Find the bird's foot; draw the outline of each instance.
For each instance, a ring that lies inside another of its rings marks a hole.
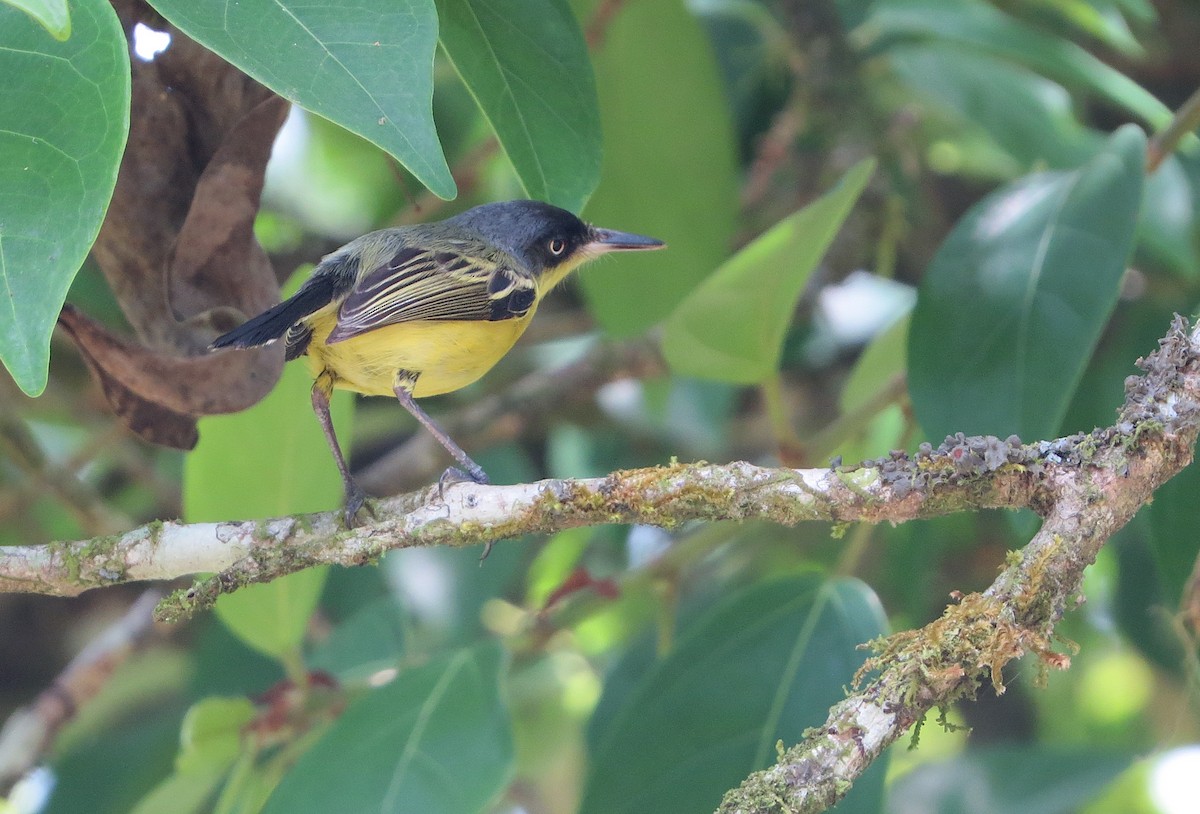
[[[360,514],[364,513],[369,516],[372,520],[377,519],[373,506],[369,503],[366,493],[356,486],[352,488],[347,488],[343,512],[343,523],[347,530],[355,528],[363,524]]]
[[[448,486],[460,483],[472,483],[484,485],[490,485],[490,480],[481,467],[473,465],[464,470],[453,466],[446,469],[439,478],[437,485],[437,492],[439,500],[444,502],[444,490]]]
[[[438,499],[445,503],[444,491],[447,486],[462,483],[473,483],[483,485],[490,485],[490,480],[482,468],[472,462],[465,471],[457,467],[449,467],[443,472],[438,481],[437,488]],[[486,559],[492,548],[493,542],[488,540],[480,557],[480,564]]]

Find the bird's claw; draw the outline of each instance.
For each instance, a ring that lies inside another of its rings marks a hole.
[[[444,502],[444,492],[446,487],[452,485],[460,483],[473,483],[483,485],[490,485],[490,480],[481,467],[475,465],[464,470],[457,467],[448,467],[439,478],[437,485],[438,499]]]
[[[482,485],[490,485],[490,480],[482,468],[477,465],[472,465],[465,470],[455,467],[449,467],[443,472],[438,481],[437,488],[439,501],[445,502],[444,491],[447,485],[451,485],[459,483],[474,483]],[[488,540],[480,557],[480,564],[486,559],[492,548],[493,542]]]
[[[368,501],[367,494],[358,488],[351,490],[347,490],[343,512],[343,523],[347,530],[355,528],[361,525],[359,514],[365,510],[372,520],[377,519],[374,508]]]

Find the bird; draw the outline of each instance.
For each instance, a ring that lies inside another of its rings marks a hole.
[[[528,326],[544,296],[583,263],[610,252],[664,249],[665,243],[651,237],[592,226],[569,211],[534,199],[482,204],[445,220],[378,230],[355,239],[323,257],[295,294],[212,341],[210,350],[255,348],[283,339],[288,362],[304,355],[314,378],[310,401],[339,471],[345,494],[343,524],[352,528],[368,499],[351,474],[332,425],[329,404],[335,388],[366,395],[393,397],[434,436],[459,465],[448,468],[439,481],[470,480],[484,485],[491,482],[485,472],[414,400],[451,392],[477,381],[509,351]]]

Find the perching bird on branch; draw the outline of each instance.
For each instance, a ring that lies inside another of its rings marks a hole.
[[[211,349],[259,347],[284,337],[288,361],[305,354],[315,376],[311,402],[339,468],[345,491],[345,522],[352,526],[366,496],[353,479],[334,433],[329,407],[331,392],[338,388],[368,395],[393,395],[445,447],[466,473],[453,468],[446,473],[487,484],[486,473],[413,400],[454,391],[476,381],[508,352],[527,327],[543,297],[580,264],[610,251],[659,249],[665,244],[649,237],[593,227],[567,211],[538,201],[519,200],[481,205],[444,221],[381,230],[359,237],[324,257],[296,294],[213,341]]]

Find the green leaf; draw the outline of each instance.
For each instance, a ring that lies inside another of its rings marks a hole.
[[[211,811],[211,802],[229,769],[206,766],[190,772],[175,772],[166,778],[137,803],[130,814],[201,814]]]
[[[1130,525],[1121,530],[1114,539],[1118,567],[1116,584],[1112,602],[1113,616],[1124,639],[1151,662],[1180,677],[1184,676],[1195,658],[1195,643],[1178,630],[1175,614],[1178,604],[1173,605],[1166,591],[1177,590],[1178,578],[1172,575],[1173,585],[1165,584],[1162,574],[1162,564],[1177,559],[1159,560],[1150,538],[1149,523],[1140,513]]]
[[[203,770],[209,768],[228,768],[242,751],[244,728],[253,720],[255,713],[253,704],[245,697],[214,697],[204,698],[192,706],[185,715],[180,736],[181,744],[180,751],[176,758],[177,769],[183,773]]]
[[[810,575],[753,585],[727,598],[689,628],[670,655],[651,669],[616,711],[600,703],[613,715],[598,736],[580,810],[582,814],[634,812],[694,812],[715,809],[724,791],[775,760],[776,742],[796,743],[806,728],[823,722],[829,705],[844,697],[843,688],[865,657],[857,645],[882,633],[886,624],[877,599],[865,584],[852,580],[825,581]],[[878,811],[882,796],[883,765],[877,763],[872,776],[859,780],[855,802],[848,797],[837,810]]]
[[[847,463],[854,463],[877,455],[882,451],[904,447],[904,433],[911,432],[911,427],[898,398],[886,404],[884,398],[888,391],[898,394],[905,372],[909,314],[905,315],[889,328],[874,337],[855,363],[839,398],[839,408],[844,417],[874,404],[875,412],[861,415],[859,422],[847,422],[844,434],[837,439],[831,457],[840,457]]]
[[[909,335],[909,386],[917,418],[932,439],[957,431],[1040,438],[1056,435],[1084,367],[1115,304],[1132,245],[1142,194],[1146,137],[1136,126],[1126,126],[1117,131],[1090,162],[1075,172],[1036,174],[999,189],[970,209],[943,243],[922,281]]]
[[[1173,112],[1140,85],[1069,40],[1040,31],[1021,23],[981,0],[890,0],[876,4],[874,14],[854,32],[855,39],[872,46],[884,39],[898,37],[930,37],[955,43],[1012,60],[1067,85],[1086,88],[1145,120],[1157,128],[1170,121]]]
[[[1114,6],[1131,19],[1147,27],[1159,21],[1159,15],[1151,0],[1113,0],[1112,5]],[[1103,0],[1091,0],[1091,2],[1109,5]]]
[[[599,182],[601,163],[601,131],[595,83],[587,50],[577,22],[565,0],[525,0],[519,3],[502,3],[495,0],[437,0],[442,46],[496,133],[528,196],[578,212]]]
[[[369,603],[332,631],[327,639],[314,649],[307,662],[311,669],[324,669],[344,679],[373,671],[382,666],[397,664],[403,652],[405,636],[403,615],[394,598],[383,596]]]
[[[573,572],[593,538],[593,530],[586,528],[576,528],[558,532],[544,543],[528,567],[526,578],[526,604],[532,608],[541,609],[551,596]]]
[[[1195,280],[1200,274],[1200,254],[1197,250],[1198,237],[1191,181],[1182,163],[1176,155],[1167,157],[1154,173],[1147,177],[1142,209],[1139,216],[1138,241],[1139,257],[1145,255],[1186,280]]]
[[[283,661],[296,653],[307,631],[309,619],[320,598],[327,570],[322,566],[283,576],[268,583],[249,585],[234,593],[221,596],[215,607],[216,616],[237,636],[248,645],[262,653]]]
[[[950,112],[962,123],[974,128],[1015,160],[1022,170],[1041,162],[1052,168],[1075,167],[1090,154],[1095,140],[1075,117],[1070,96],[1062,86],[1012,62],[954,44],[935,42],[899,44],[887,50],[887,62],[914,94]]]
[[[893,379],[904,374],[910,317],[906,315],[877,335],[865,349],[855,364],[843,388],[839,402],[842,413],[849,413],[869,403],[888,387]]]
[[[1042,4],[1052,15],[1059,16],[1082,32],[1129,57],[1140,59],[1145,58],[1145,50],[1135,37],[1119,7],[1120,0],[1052,0]]]
[[[869,158],[852,167],[830,192],[777,224],[723,264],[679,305],[667,320],[663,338],[663,352],[675,373],[744,384],[758,383],[776,374],[784,338],[798,299],[812,273],[863,190],[876,164]]]
[[[457,190],[443,154],[432,118],[433,61],[437,40],[437,15],[433,0],[357,0],[353,3],[316,4],[294,0],[244,0],[238,3],[198,2],[191,0],[152,0],[151,5],[180,30],[280,95],[364,137],[393,155],[438,197],[453,198]]]
[[[420,812],[424,814],[458,814],[480,810],[496,799],[513,774],[514,758],[508,713],[498,691],[505,659],[501,648],[493,643],[454,652],[415,669],[402,672],[394,681],[354,702],[285,777],[265,805],[264,814],[321,811]]]
[[[737,132],[739,156],[744,163],[756,155],[758,138],[769,129],[775,118],[785,106],[793,85],[794,71],[789,62],[792,36],[772,9],[756,0],[690,0],[686,6],[703,23],[721,70],[729,106]]]
[[[1016,746],[996,746],[973,748],[954,758],[921,765],[896,780],[889,794],[886,814],[915,814],[919,812],[937,812],[941,814],[974,814],[981,811],[990,814],[1066,814],[1079,811],[1132,763],[1132,754],[1087,747],[1064,748],[1033,744]]]
[[[268,517],[336,508],[342,494],[341,481],[323,435],[310,407],[311,378],[301,364],[290,364],[275,389],[257,405],[238,414],[203,418],[200,422],[200,443],[184,460],[184,515],[189,522]],[[277,659],[294,655],[304,636],[310,615],[320,597],[326,569],[317,567],[265,584],[252,585],[220,598],[215,609],[219,618],[248,645]],[[350,439],[348,420],[353,404],[349,393],[336,393],[333,406],[336,430],[345,445]]]
[[[53,42],[28,14],[0,3],[0,75],[8,80],[0,84],[0,358],[24,393],[39,395],[47,382],[50,336],[69,287],[98,233],[111,197],[129,126],[130,72],[126,41],[119,22],[107,0],[81,0],[74,4],[74,36],[64,42]]]
[[[1200,538],[1194,521],[1197,490],[1200,486],[1200,464],[1192,463],[1156,491],[1149,509],[1150,542],[1161,581],[1163,605],[1168,613],[1173,613],[1178,609],[1190,582],[1200,553]]]
[[[172,770],[172,759],[178,744],[181,709],[141,709],[115,726],[106,727],[101,736],[87,739],[65,754],[54,758],[53,765],[55,781],[49,802],[39,810],[45,814],[126,814]]]
[[[64,41],[71,36],[71,22],[66,0],[0,0],[0,1],[23,11],[32,17],[40,24],[57,40]]]
[[[579,277],[588,306],[606,331],[618,336],[636,335],[665,317],[728,254],[737,218],[737,176],[733,130],[718,68],[703,29],[679,0],[641,0],[621,5],[605,27],[603,38],[593,53],[604,133],[604,167],[599,186],[586,208],[587,219],[601,226],[646,234],[668,242],[668,251],[623,256],[587,267]],[[579,0],[580,19],[590,19],[595,0]]]
[[[197,814],[209,810],[212,798],[239,756],[247,756],[244,729],[255,717],[254,705],[244,697],[210,697],[197,702],[185,714],[180,735],[180,749],[175,761],[175,770],[139,802],[132,814]]]

